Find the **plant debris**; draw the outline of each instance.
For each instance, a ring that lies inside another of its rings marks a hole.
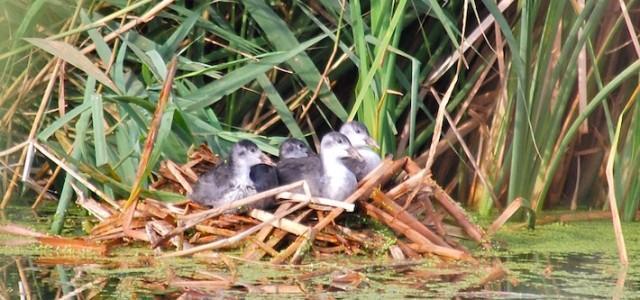
[[[111,214],[92,229],[89,240],[114,245],[137,241],[147,242],[161,258],[191,255],[205,250],[242,249],[242,258],[249,260],[268,260],[273,263],[299,263],[308,254],[319,257],[341,253],[352,255],[371,250],[384,250],[397,260],[435,256],[448,259],[473,261],[469,251],[460,244],[451,232],[462,232],[470,239],[481,245],[487,245],[484,231],[472,222],[463,209],[448,196],[444,190],[433,181],[426,170],[420,168],[407,157],[397,160],[385,159],[381,165],[360,182],[358,189],[349,198],[333,207],[331,201],[317,201],[312,197],[288,192],[305,183],[301,182],[283,186],[236,201],[224,207],[210,209],[187,200],[176,203],[165,203],[146,197],[139,201],[127,231],[123,226],[124,214],[111,210]],[[152,187],[187,194],[198,175],[220,161],[206,146],[200,146],[189,155],[190,161],[182,165],[169,161],[163,162]],[[255,209],[243,214],[228,213],[253,202],[275,196],[279,198],[286,197],[273,212]],[[355,218],[369,218],[388,226],[395,235],[391,241],[380,232],[357,223],[352,229],[342,223]],[[360,209],[352,213],[344,213],[350,204],[356,204]],[[91,211],[97,209],[93,201],[91,206],[84,207]]]

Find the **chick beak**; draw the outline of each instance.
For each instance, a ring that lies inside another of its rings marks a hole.
[[[271,158],[267,155],[263,153],[260,158],[261,162],[267,165],[274,166],[275,166],[275,164]]]
[[[356,148],[351,147],[347,149],[348,154],[353,158],[360,160],[363,160],[363,158],[360,154]]]
[[[378,149],[380,148],[377,142],[372,137],[368,137],[365,139],[365,143],[370,146],[376,148],[374,149]]]

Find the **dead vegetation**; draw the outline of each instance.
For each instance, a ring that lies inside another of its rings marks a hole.
[[[226,207],[209,209],[189,201],[170,204],[147,197],[137,204],[128,228],[123,225],[126,214],[115,211],[94,201],[79,202],[83,207],[103,220],[91,230],[90,240],[115,246],[137,241],[147,242],[160,257],[185,256],[208,250],[220,250],[242,247],[242,257],[249,260],[267,260],[273,263],[300,263],[306,253],[318,257],[339,253],[357,254],[367,250],[388,248],[389,255],[398,260],[431,256],[457,260],[472,260],[470,253],[459,241],[460,236],[481,245],[487,246],[485,232],[471,221],[463,209],[434,182],[426,171],[407,158],[397,160],[387,159],[360,183],[359,187],[346,201],[336,203],[286,192],[303,184],[299,182],[260,193],[235,202]],[[185,194],[189,192],[198,175],[220,160],[206,147],[201,146],[189,155],[189,161],[181,166],[168,160],[162,163],[157,180],[151,185],[156,189],[167,189]],[[351,229],[342,222],[349,218],[359,220],[370,218],[389,227],[395,234],[395,242],[387,246],[383,234],[361,225]],[[244,214],[228,214],[229,209],[240,208],[250,203],[274,196],[281,198],[276,209],[272,211],[254,209]]]

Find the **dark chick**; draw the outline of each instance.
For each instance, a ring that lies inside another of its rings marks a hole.
[[[319,157],[303,142],[296,139],[291,138],[284,141],[279,148],[279,152],[280,160],[277,165],[277,172],[279,181],[282,185],[291,183],[302,180],[306,180],[309,186],[312,195],[319,196],[321,192],[321,179],[323,174],[322,167],[322,163]],[[303,189],[297,189],[296,192],[302,193]]]
[[[272,165],[262,164],[258,164],[251,167],[250,173],[250,177],[254,184],[255,188],[257,192],[262,192],[277,187],[279,184],[276,167]],[[255,204],[251,206],[252,208],[265,209],[270,208],[275,202],[274,197],[269,197],[255,203]]]
[[[229,157],[225,162],[218,165],[211,170],[201,176],[196,183],[190,198],[194,201],[201,204],[214,207],[219,207],[226,204],[246,197],[256,193],[256,188],[250,176],[251,167],[261,163],[272,164],[270,158],[260,151],[256,145],[252,142],[247,140],[241,140],[233,146]]]

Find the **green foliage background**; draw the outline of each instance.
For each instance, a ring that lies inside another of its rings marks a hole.
[[[149,166],[153,171],[164,158],[184,163],[189,147],[205,142],[221,155],[238,139],[249,138],[265,151],[275,155],[279,142],[288,135],[314,142],[325,132],[354,117],[365,123],[381,145],[381,154],[411,155],[424,165],[434,132],[440,101],[446,102],[446,116],[432,171],[435,177],[460,201],[486,215],[520,196],[534,209],[563,206],[586,206],[601,209],[609,189],[614,191],[626,221],[634,219],[640,197],[638,181],[640,110],[637,103],[640,48],[636,38],[640,11],[637,1],[627,0],[622,8],[617,1],[437,1],[433,0],[361,1],[316,0],[312,1],[212,1],[37,0],[31,1],[3,1],[0,7],[0,114],[0,149],[8,149],[32,136],[112,199],[126,198],[132,186],[153,112],[171,57],[178,56],[178,71]],[[10,183],[20,178],[23,162],[18,152],[1,156],[0,190],[4,192],[3,208],[14,195],[45,185],[30,179],[49,162],[43,172],[50,175],[55,166],[40,154],[36,155],[30,177],[14,193]],[[53,187],[60,204],[55,218],[62,221],[70,199],[74,197],[71,176],[62,171]],[[609,153],[615,154],[614,189],[608,186],[603,172]],[[171,193],[145,190],[144,195],[170,201],[181,197]]]

